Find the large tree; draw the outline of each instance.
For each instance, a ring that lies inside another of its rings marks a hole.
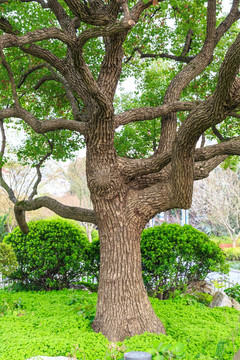
[[[97,311],[93,326],[94,331],[100,331],[111,340],[122,340],[126,337],[146,331],[158,333],[164,332],[164,327],[153,311],[142,281],[140,249],[140,235],[148,220],[159,212],[174,208],[189,208],[192,200],[193,181],[208,176],[209,172],[230,155],[240,155],[240,136],[228,137],[219,130],[218,124],[231,122],[237,134],[237,109],[240,102],[240,82],[237,76],[240,63],[240,34],[232,30],[239,17],[239,1],[234,0],[229,13],[225,17],[221,16],[220,1],[211,0],[207,1],[163,0],[158,2],[154,0],[105,0],[0,0],[2,15],[0,19],[0,52],[2,68],[1,75],[1,98],[0,121],[2,133],[1,166],[5,163],[4,153],[6,142],[4,123],[15,122],[15,127],[22,127],[27,133],[26,147],[19,152],[19,157],[25,161],[27,154],[32,158],[38,176],[28,200],[19,201],[4,178],[4,174],[0,169],[0,183],[15,205],[15,214],[22,231],[27,232],[28,228],[25,219],[25,212],[45,206],[61,216],[97,224],[101,243],[101,261]],[[37,197],[37,187],[41,178],[40,168],[46,158],[65,158],[82,143],[82,135],[87,146],[86,163],[87,179],[94,210],[65,206],[48,197]],[[148,64],[148,59],[165,58],[172,60],[172,69],[164,97],[159,97],[153,105],[115,113],[113,104],[115,92],[122,74],[140,74],[142,70],[141,60]],[[161,130],[160,139],[153,155],[144,159],[135,159],[118,155],[114,146],[114,134],[119,127],[132,123],[155,119],[161,117]],[[198,139],[211,128],[220,140],[216,145],[197,147]],[[201,79],[209,83],[209,90],[205,97],[198,96],[201,92]],[[219,61],[224,50],[224,59],[211,68],[216,53]],[[214,77],[216,67],[220,72]],[[224,49],[219,51],[220,44]]]

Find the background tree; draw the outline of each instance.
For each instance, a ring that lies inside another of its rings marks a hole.
[[[208,178],[195,183],[192,208],[196,215],[198,224],[203,227],[209,226],[218,230],[218,234],[221,233],[224,235],[228,234],[232,239],[233,247],[236,247],[236,243],[240,236],[240,182],[239,175],[240,177],[239,169],[236,173],[229,169],[225,170],[219,168],[212,172]]]
[[[206,7],[205,1],[166,0],[134,1],[30,0],[14,1],[0,0],[2,16],[0,24],[3,33],[0,37],[1,75],[1,102],[0,119],[2,137],[0,182],[14,204],[16,218],[23,232],[29,232],[25,219],[25,212],[45,206],[61,216],[97,224],[99,230],[101,258],[97,312],[92,328],[105,334],[110,340],[119,340],[145,331],[158,333],[165,331],[163,325],[153,311],[142,280],[140,248],[140,235],[148,220],[159,212],[175,208],[190,208],[194,180],[205,178],[219,164],[230,155],[240,155],[239,127],[233,118],[239,119],[237,113],[240,100],[240,83],[237,77],[240,63],[240,34],[232,25],[240,18],[239,1],[234,0],[228,14],[222,15],[220,1],[209,0]],[[87,180],[93,206],[92,210],[63,205],[48,197],[37,197],[37,187],[41,179],[40,168],[46,159],[66,159],[81,146],[84,138],[87,147],[86,160]],[[168,84],[164,97],[151,106],[135,108],[119,113],[114,112],[113,101],[117,86],[120,80],[129,75],[141,76],[141,70],[154,58],[166,58],[172,60],[174,71],[173,78],[168,78]],[[37,178],[32,191],[27,200],[20,202],[2,176],[2,169],[6,161],[4,154],[6,142],[4,127],[10,120],[16,128],[22,127],[26,131],[25,146],[17,152],[22,162],[29,163],[36,168]],[[114,136],[117,129],[131,123],[157,119],[161,117],[161,133],[154,155],[144,159],[125,158],[117,154],[114,144]],[[219,139],[218,145],[196,147],[197,142],[208,131],[213,131]],[[208,94],[200,96],[202,82],[209,82]],[[230,123],[232,128],[227,127],[227,134],[222,135],[218,124]],[[225,40],[231,38],[227,50]],[[216,57],[222,47],[222,57]]]
[[[50,179],[55,181],[56,177],[62,178],[66,186],[71,186],[66,190],[72,195],[76,195],[79,202],[80,207],[88,209],[92,209],[92,203],[90,197],[90,195],[87,184],[86,171],[86,158],[77,158],[76,160],[69,164],[67,168],[62,166],[59,166],[55,173],[52,174]],[[95,229],[96,225],[86,222],[80,222],[81,225],[85,227],[87,236],[90,242],[92,241],[91,233]]]

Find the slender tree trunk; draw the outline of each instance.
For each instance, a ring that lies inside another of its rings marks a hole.
[[[138,225],[130,222],[128,216],[121,211],[118,202],[114,201],[110,206],[106,206],[102,209],[101,214],[106,214],[106,217],[103,216],[99,228],[101,254],[100,277],[98,295],[97,313],[93,325],[93,329],[98,332],[102,332],[110,341],[121,341],[128,336],[144,333],[145,331],[155,333],[165,333],[164,327],[155,314],[149,300],[143,283],[142,276],[140,245],[140,238],[141,230]]]

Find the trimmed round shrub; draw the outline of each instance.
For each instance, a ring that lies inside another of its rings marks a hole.
[[[10,276],[15,281],[24,288],[36,290],[46,290],[67,288],[73,280],[83,275],[85,252],[89,243],[87,238],[79,228],[66,220],[58,219],[54,220],[42,220],[28,223],[29,231],[27,235],[23,234],[19,228],[15,228],[13,232],[8,235],[3,239],[5,243],[11,244],[15,252],[19,266]]]
[[[16,270],[18,265],[17,261],[16,256],[11,246],[11,245],[4,243],[0,243],[0,274],[1,274],[5,277],[9,276]]]
[[[149,293],[163,299],[168,297],[170,292],[174,292],[177,289],[184,289],[190,282],[205,279],[208,274],[213,271],[218,271],[222,273],[227,273],[229,268],[222,250],[213,241],[209,240],[208,236],[189,225],[181,226],[177,224],[167,224],[165,223],[160,226],[146,229],[142,232],[141,243],[142,263],[143,271],[143,277],[145,285]]]

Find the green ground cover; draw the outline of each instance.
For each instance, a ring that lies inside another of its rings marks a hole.
[[[200,353],[199,359],[215,359],[230,360],[240,345],[239,312],[234,309],[226,308],[217,308],[211,309],[193,300],[179,297],[175,299],[162,301],[157,299],[151,299],[156,314],[160,316],[166,328],[167,336],[163,335],[144,334],[127,339],[122,343],[115,344],[111,343],[101,334],[97,334],[93,332],[90,325],[94,315],[97,298],[97,294],[91,294],[85,291],[75,290],[67,290],[47,292],[8,292],[0,290],[0,360],[23,360],[36,355],[60,356],[75,355],[78,360],[88,360],[121,359],[123,352],[132,350],[145,351],[156,342],[174,343],[181,341],[187,345],[187,351],[186,360],[192,360]],[[224,352],[221,358],[221,353],[224,347]]]

